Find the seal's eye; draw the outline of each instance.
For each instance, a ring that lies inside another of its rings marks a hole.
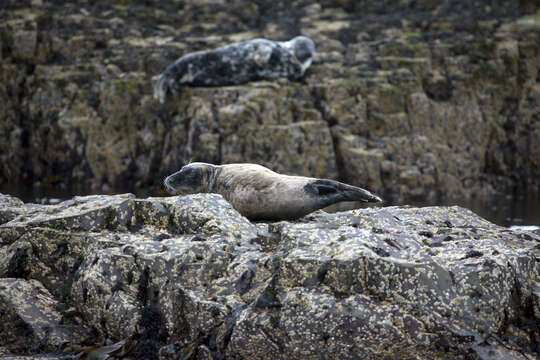
[[[189,176],[193,171],[193,169],[191,168],[187,168],[185,167],[181,169],[181,174],[184,176]]]
[[[308,48],[305,46],[301,46],[296,49],[295,54],[297,58],[300,62],[304,62],[306,60],[311,57],[311,55]]]
[[[203,170],[198,166],[192,166],[185,166],[179,171],[169,176],[164,180],[164,184],[166,188],[170,193],[179,194],[187,194],[200,192],[203,187]]]
[[[201,186],[202,176],[202,172],[201,168],[192,166],[190,166],[182,169],[180,174],[182,183],[186,186],[187,186],[194,189],[198,188]]]

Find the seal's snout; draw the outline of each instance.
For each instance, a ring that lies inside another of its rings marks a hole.
[[[180,170],[164,179],[164,185],[168,192],[172,194],[193,194],[202,192],[207,186],[205,174],[205,170],[208,166],[208,164],[202,163],[191,163],[181,168]]]

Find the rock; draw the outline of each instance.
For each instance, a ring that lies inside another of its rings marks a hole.
[[[8,222],[12,220],[24,211],[20,208],[24,208],[24,203],[17,198],[9,195],[0,194],[0,224]]]
[[[73,336],[64,337],[70,348],[76,348],[84,329],[94,329],[93,345],[132,339],[130,358],[222,357],[233,358],[367,358],[488,358],[495,353],[509,359],[535,358],[537,352],[540,267],[538,261],[539,235],[525,231],[515,231],[494,225],[461,207],[396,207],[360,209],[331,214],[319,210],[295,222],[252,223],[235,211],[220,195],[210,194],[140,199],[126,195],[77,197],[54,205],[23,204],[15,198],[2,196],[4,213],[14,214],[0,226],[0,281],[13,299],[40,288],[39,308],[55,307],[54,324],[67,317],[77,326]],[[35,336],[41,343],[30,352],[61,351],[59,337],[44,337],[36,324]],[[14,339],[4,345],[14,354],[25,353]]]
[[[249,155],[250,162],[272,167],[273,170],[278,172],[283,171],[293,175],[310,174],[314,177],[320,177],[337,178],[336,164],[331,135],[329,129],[323,121],[306,121],[287,125],[278,125],[262,126],[247,129],[239,135],[232,135],[222,144],[223,148],[222,154],[224,163],[239,163]],[[290,151],[300,154],[306,154],[306,158],[289,157]]]
[[[480,198],[514,189],[519,192],[536,192],[540,185],[538,46],[537,8],[529,1],[480,2],[437,6],[427,1],[399,2],[383,6],[377,2],[328,1],[311,4],[301,1],[222,2],[124,1],[116,7],[101,1],[62,5],[56,2],[9,0],[0,12],[0,119],[0,184],[34,184],[123,192],[149,187],[158,195],[162,179],[189,161],[220,163],[236,161],[257,162],[284,173],[368,182],[358,184],[397,201]],[[302,81],[283,80],[227,87],[186,89],[165,107],[158,104],[151,97],[150,77],[162,72],[168,63],[187,53],[258,37],[281,40],[301,34],[309,36],[316,42],[317,55]]]
[[[18,356],[13,356],[9,355],[0,357],[3,360],[64,360],[71,357],[69,355],[67,356],[63,354],[42,354],[38,355],[34,355],[26,356],[22,355]]]
[[[37,44],[37,34],[36,30],[32,31],[21,30],[16,32],[13,36],[13,45],[14,43],[13,55],[18,58],[24,61],[31,61],[35,55]]]
[[[57,309],[59,304],[51,295],[38,281],[8,278],[1,278],[0,283],[0,312],[2,316],[2,322],[0,326],[0,337],[4,346],[14,353],[25,353],[30,354],[51,351],[59,351],[68,343],[74,343],[76,338],[68,326],[62,324],[62,316]]]

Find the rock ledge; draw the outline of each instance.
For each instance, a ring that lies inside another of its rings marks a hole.
[[[240,358],[251,359],[357,358],[428,359],[532,359],[539,355],[540,284],[540,235],[513,231],[493,224],[460,207],[394,207],[361,209],[332,214],[317,212],[296,222],[252,223],[236,212],[220,195],[203,194],[179,197],[139,199],[126,194],[110,196],[98,195],[74,198],[55,205],[25,204],[12,197],[0,194],[0,313],[5,320],[0,323],[0,354],[72,353],[79,346],[129,339],[133,345],[128,355],[133,358],[192,359]]]

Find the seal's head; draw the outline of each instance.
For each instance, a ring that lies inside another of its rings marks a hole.
[[[311,64],[313,57],[315,53],[315,47],[314,43],[310,38],[303,36],[298,36],[289,41],[289,42],[295,56],[302,65],[302,71],[304,72]]]
[[[172,194],[191,194],[208,192],[212,189],[215,176],[215,166],[211,164],[196,162],[184,166],[177,172],[164,179],[164,184],[168,192]]]

